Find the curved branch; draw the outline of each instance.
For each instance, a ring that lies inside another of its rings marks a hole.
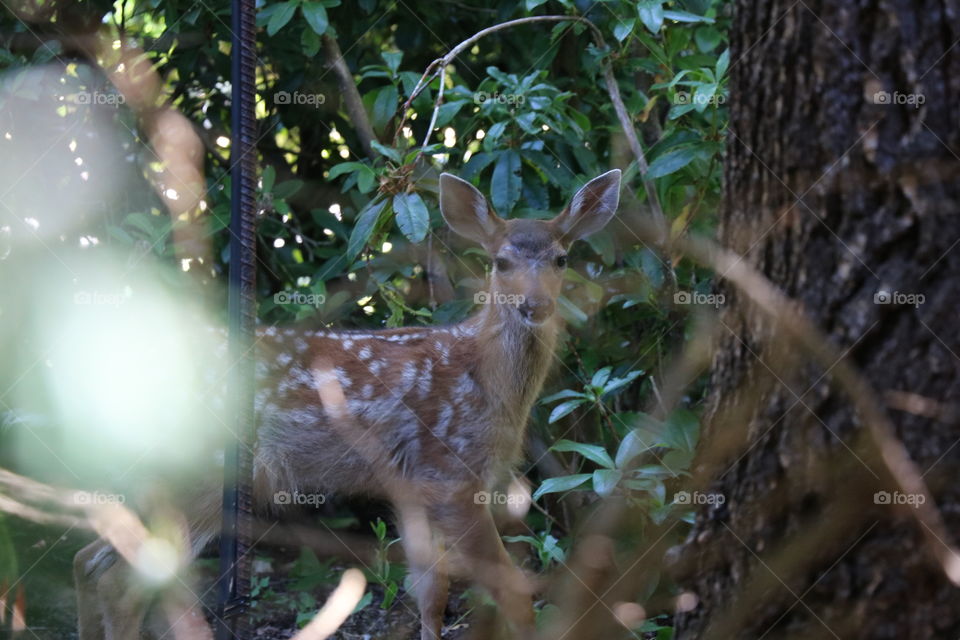
[[[423,146],[426,147],[432,132],[442,100],[444,69],[460,54],[482,38],[493,33],[520,25],[541,22],[560,22],[564,21],[577,22],[585,25],[589,28],[598,47],[603,48],[607,46],[601,31],[591,20],[577,16],[547,15],[521,18],[494,25],[478,32],[456,45],[444,56],[433,61],[426,69],[403,107],[403,115],[397,130],[397,136],[407,121],[407,112],[414,99],[424,90],[435,77],[441,76],[441,84]],[[631,119],[624,104],[609,59],[602,62],[604,82],[611,102],[620,124],[625,134],[641,175],[645,176],[649,167]],[[665,229],[665,217],[659,202],[653,181],[644,177],[642,180],[655,221],[660,229]],[[663,244],[667,236],[665,233],[656,238],[655,242],[658,246]]]

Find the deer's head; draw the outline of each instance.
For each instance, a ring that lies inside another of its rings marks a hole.
[[[560,292],[567,260],[567,251],[572,242],[602,229],[613,216],[618,206],[621,172],[616,169],[595,178],[580,189],[565,209],[551,220],[517,219],[504,220],[497,215],[482,194],[468,182],[446,173],[440,175],[440,208],[445,221],[457,234],[480,243],[493,260],[490,288],[490,302],[503,304],[525,324],[535,326],[542,324],[553,315]]]

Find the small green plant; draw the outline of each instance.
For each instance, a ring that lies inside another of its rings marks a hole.
[[[542,570],[547,570],[554,564],[564,564],[566,559],[566,552],[560,545],[560,541],[548,531],[544,531],[537,536],[522,535],[514,536],[504,536],[503,540],[507,542],[523,542],[529,544],[537,553]]]
[[[380,607],[387,610],[394,602],[399,591],[399,587],[405,573],[405,569],[402,565],[391,563],[389,559],[389,548],[398,542],[399,538],[389,539],[387,535],[387,524],[380,517],[371,525],[378,542],[378,546],[373,566],[366,571],[368,579],[384,587],[384,597]],[[369,592],[361,602],[370,603]]]

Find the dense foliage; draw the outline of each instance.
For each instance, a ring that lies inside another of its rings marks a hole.
[[[460,2],[272,1],[260,2],[257,80],[261,179],[258,230],[260,316],[263,323],[329,323],[343,327],[375,327],[456,322],[469,314],[488,265],[482,252],[452,235],[439,216],[436,193],[439,170],[450,171],[476,184],[502,217],[552,217],[580,184],[614,166],[625,169],[623,203],[617,221],[573,250],[561,310],[568,324],[554,375],[530,422],[535,454],[525,471],[541,509],[530,510],[527,534],[511,538],[532,545],[538,571],[563,562],[577,523],[598,498],[617,495],[636,503],[652,523],[690,507],[675,502],[669,483],[687,469],[698,434],[698,390],[694,388],[680,409],[661,419],[650,416],[664,364],[685,339],[692,317],[684,293],[707,291],[708,275],[640,241],[630,224],[651,211],[651,194],[661,206],[674,237],[696,230],[710,233],[720,193],[720,163],[726,122],[727,20],[724,0]],[[43,15],[4,14],[0,21],[6,48],[0,49],[5,101],[35,100],[14,79],[42,64],[50,65],[72,91],[116,93],[95,61],[64,43],[71,28],[140,47],[162,80],[165,100],[188,119],[203,142],[205,193],[197,208],[171,216],[157,184],[163,174],[133,111],[119,99],[110,115],[120,173],[134,186],[102,198],[86,222],[48,241],[57,249],[124,250],[135,263],[168,265],[164,285],[186,299],[205,300],[213,309],[223,309],[229,203],[230,30],[227,5],[151,0],[54,4]],[[598,27],[606,46],[598,45],[586,24],[567,21],[525,24],[491,33],[468,48],[443,72],[443,98],[432,122],[441,79],[436,77],[414,97],[424,70],[459,42],[488,27],[511,19],[548,14],[585,17]],[[33,240],[22,219],[45,214],[4,211],[2,255],[22,282],[40,258],[16,255]],[[365,145],[362,130],[347,112],[347,99],[325,54],[332,43],[343,52],[376,138]],[[627,144],[603,81],[603,65],[611,66],[650,167],[643,175]],[[307,553],[297,563],[305,585],[330,570]],[[372,576],[395,598],[399,579],[388,563]],[[67,100],[66,118],[103,117],[103,111]],[[0,123],[2,153],[22,135],[15,122]],[[23,418],[18,406],[1,406],[12,433]],[[49,188],[84,192],[75,179],[62,179]],[[0,299],[6,313],[18,300],[11,287]],[[285,597],[289,606],[312,609],[317,603]],[[179,231],[203,229],[185,245]],[[385,547],[386,528],[379,522],[373,529]],[[269,584],[257,583],[256,597],[271,593]],[[652,180],[657,193],[646,194],[642,180]],[[20,372],[3,370],[6,387]],[[649,589],[670,589],[652,577]]]

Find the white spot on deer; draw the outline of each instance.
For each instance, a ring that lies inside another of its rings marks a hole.
[[[283,334],[288,337],[293,337],[296,333],[296,331],[292,329],[288,329],[284,330]]]
[[[409,361],[403,364],[401,375],[402,377],[401,385],[403,394],[412,389],[417,380],[417,363],[413,361]]]
[[[300,387],[306,387],[311,386],[314,382],[314,378],[309,371],[301,367],[292,367],[280,381],[277,387],[277,391],[282,394]]]
[[[420,397],[425,398],[432,388],[433,371],[434,361],[432,360],[427,360],[424,364],[424,368],[420,375]]]
[[[437,348],[440,358],[441,364],[445,365],[449,364],[449,346],[446,342],[442,342],[438,340],[436,343]]]
[[[294,343],[295,349],[299,352],[306,352],[308,348],[308,342],[302,338],[298,338]]]
[[[382,360],[374,360],[370,365],[370,370],[373,375],[378,375],[383,370],[387,363],[386,361]]]
[[[365,384],[362,390],[361,397],[365,399],[370,399],[373,397],[374,389],[373,384]]]
[[[465,372],[458,377],[452,392],[454,397],[457,402],[462,402],[476,390],[476,385],[472,377],[469,373]]]
[[[453,421],[455,410],[451,404],[444,402],[441,406],[434,432],[438,438],[445,438],[449,428]]]
[[[372,357],[372,349],[368,346],[363,346],[358,353],[359,359],[363,360],[367,360]]]
[[[345,388],[349,388],[352,384],[352,380],[347,374],[345,370],[339,367],[334,369],[334,371],[337,379],[341,386]]]
[[[265,336],[272,337],[276,335],[277,331],[275,327],[273,326],[269,326],[265,328],[263,332]]]
[[[285,352],[281,352],[277,357],[277,362],[281,367],[285,367],[289,365],[292,360],[292,356]]]
[[[346,338],[347,339],[343,339],[342,345],[343,349],[348,350],[352,349],[354,342],[352,339]]]

